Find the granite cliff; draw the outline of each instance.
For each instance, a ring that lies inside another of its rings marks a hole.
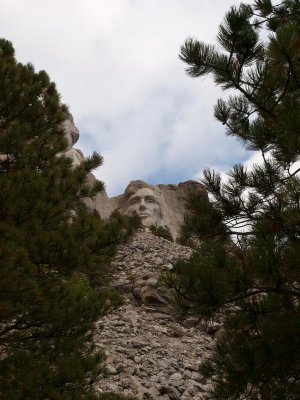
[[[118,210],[126,214],[131,214],[135,211],[141,217],[143,226],[151,226],[149,225],[168,227],[174,239],[178,238],[181,223],[185,209],[185,198],[190,191],[197,191],[207,198],[207,194],[201,183],[191,180],[177,184],[163,184],[151,185],[141,180],[136,180],[130,182],[126,188],[124,193],[115,197],[109,198],[103,193],[97,196],[93,202],[93,207],[98,210],[100,214],[105,218],[114,210]]]
[[[99,212],[102,218],[107,218],[115,210],[128,215],[136,213],[141,217],[142,224],[146,227],[153,225],[157,227],[161,226],[169,229],[174,239],[178,238],[181,223],[185,210],[185,199],[189,192],[195,191],[208,199],[207,193],[203,186],[197,181],[189,180],[178,184],[163,184],[151,185],[141,180],[133,180],[127,186],[123,194],[109,198],[104,190],[92,199],[86,199],[87,204],[90,208],[95,209]],[[71,113],[68,120],[64,123],[65,133],[68,143],[68,149],[64,154],[71,158],[74,166],[78,165],[84,158],[82,152],[74,147],[79,137],[79,132],[75,125]],[[91,183],[97,179],[91,174],[89,174],[87,179]]]
[[[121,246],[114,261],[115,268],[113,285],[123,298],[123,306],[97,322],[97,333],[94,338],[96,345],[105,351],[106,359],[107,376],[100,379],[96,386],[99,393],[109,392],[132,396],[137,399],[186,400],[191,399],[202,400],[210,385],[204,385],[198,372],[199,363],[208,355],[215,342],[214,336],[221,326],[215,322],[208,326],[192,318],[180,317],[172,304],[170,291],[159,285],[159,277],[162,272],[171,270],[177,260],[187,258],[192,254],[192,249],[153,235],[149,230],[150,225],[168,228],[176,240],[185,210],[185,197],[191,191],[197,191],[207,199],[207,193],[200,183],[193,181],[182,182],[177,185],[150,185],[140,179],[130,182],[123,194],[111,198],[103,191],[94,198],[86,200],[89,207],[97,210],[105,220],[115,209],[127,215],[138,214],[141,219],[142,227],[127,244]],[[65,131],[69,146],[65,155],[71,158],[74,166],[83,161],[83,154],[73,146],[78,139],[79,134],[71,116],[65,124]],[[90,173],[87,180],[93,182],[96,178]]]

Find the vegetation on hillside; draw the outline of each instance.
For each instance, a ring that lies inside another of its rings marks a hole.
[[[173,241],[173,238],[171,233],[168,227],[166,226],[161,226],[157,227],[153,225],[152,224],[149,228],[150,230],[155,236],[164,238],[165,239],[171,241]]]
[[[44,71],[35,72],[33,66],[17,63],[11,43],[1,38],[0,46],[0,269],[0,397],[7,400],[44,399],[62,400],[91,399],[98,398],[93,391],[93,383],[101,376],[103,355],[93,345],[91,339],[94,332],[93,322],[113,307],[119,305],[119,298],[108,288],[111,274],[110,261],[119,242],[124,240],[133,230],[131,220],[126,217],[115,214],[105,223],[96,212],[92,212],[85,206],[84,199],[93,196],[104,187],[102,183],[88,184],[86,178],[88,173],[102,163],[101,157],[95,153],[76,167],[71,167],[71,160],[60,155],[68,146],[61,123],[67,118],[67,108],[61,104],[55,85]]]
[[[256,0],[253,5],[244,4],[230,9],[219,29],[217,46],[208,45],[192,38],[187,39],[181,49],[180,57],[187,65],[187,73],[194,78],[211,74],[215,82],[230,94],[226,101],[219,99],[215,109],[215,116],[226,128],[226,133],[239,139],[247,149],[260,151],[263,161],[248,169],[242,165],[235,165],[229,173],[227,182],[222,182],[219,174],[209,169],[205,169],[203,184],[214,199],[209,204],[198,195],[190,196],[183,230],[204,243],[188,262],[181,261],[167,277],[167,283],[175,289],[179,303],[188,312],[210,319],[221,313],[224,317],[224,335],[218,342],[210,358],[201,364],[201,373],[214,384],[208,399],[250,399],[295,400],[300,398],[300,166],[300,4],[298,0],[283,0],[275,5],[269,0]],[[234,245],[228,240],[234,238]]]

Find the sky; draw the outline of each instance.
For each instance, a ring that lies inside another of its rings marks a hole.
[[[93,173],[103,181],[110,196],[122,193],[130,180],[142,179],[151,184],[176,183],[191,179],[200,180],[204,167],[211,167],[223,173],[237,163],[251,162],[257,155],[245,151],[236,139],[226,136],[224,127],[214,119],[213,108],[218,98],[225,96],[209,77],[193,79],[185,74],[185,64],[178,59],[180,48],[186,38],[191,36],[208,43],[215,43],[218,26],[230,6],[234,4],[233,0],[25,0],[1,0],[0,25],[0,36],[13,42],[18,62],[32,63],[37,70],[45,69],[55,83],[64,103],[68,105],[81,135],[75,147],[80,148],[87,157],[95,151],[104,156],[104,165]]]

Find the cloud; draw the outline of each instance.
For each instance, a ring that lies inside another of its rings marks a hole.
[[[157,183],[174,183],[194,176],[206,166],[213,165],[226,168],[247,158],[237,141],[225,136],[222,127],[213,118],[213,106],[222,94],[209,78],[193,80],[184,74],[184,65],[178,58],[179,48],[187,36],[194,36],[206,42],[213,42],[217,32],[217,28],[225,13],[232,4],[232,0],[215,1],[209,0],[84,0],[45,1],[31,0],[2,0],[0,17],[1,35],[11,40],[15,46],[17,58],[23,62],[31,62],[39,69],[45,69],[56,83],[64,101],[69,105],[81,135],[78,145],[86,155],[96,150],[104,156],[105,164],[96,173],[97,177],[104,180],[110,195],[120,193],[131,179],[142,179]]]

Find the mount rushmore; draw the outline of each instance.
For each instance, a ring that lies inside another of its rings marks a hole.
[[[141,180],[133,180],[127,186],[123,194],[109,198],[104,190],[92,199],[87,199],[87,205],[91,208],[97,210],[105,220],[115,209],[126,215],[131,215],[136,212],[141,219],[142,225],[147,228],[152,225],[156,227],[166,227],[170,230],[171,234],[174,239],[178,238],[181,223],[185,210],[185,198],[190,191],[196,191],[202,194],[206,198],[208,198],[207,193],[202,185],[198,182],[190,180],[177,184],[163,184],[151,185]],[[68,142],[68,149],[64,155],[71,158],[74,166],[79,165],[84,158],[83,152],[73,147],[79,138],[79,132],[75,125],[71,113],[68,119],[64,122],[65,135]],[[97,179],[90,173],[87,179],[91,183]]]
[[[123,297],[123,306],[96,322],[97,332],[93,340],[97,348],[105,350],[106,377],[95,383],[98,394],[109,392],[131,396],[138,400],[148,399],[155,400],[187,400],[191,399],[202,400],[211,386],[202,383],[198,371],[199,360],[208,356],[215,341],[207,326],[199,326],[199,320],[179,319],[173,308],[169,291],[158,284],[160,274],[172,269],[177,260],[190,258],[192,249],[153,235],[148,228],[152,226],[168,228],[174,240],[179,236],[181,223],[185,212],[185,198],[190,191],[197,191],[208,200],[207,192],[200,183],[191,180],[177,184],[165,184],[151,185],[141,180],[133,180],[127,186],[123,194],[109,198],[105,191],[98,193],[93,199],[86,199],[87,206],[98,211],[102,218],[106,219],[115,209],[126,215],[138,214],[144,228],[135,233],[131,240],[120,247],[113,263],[115,272],[112,286]],[[79,165],[84,159],[82,152],[74,147],[80,135],[71,115],[64,125],[68,148],[64,155],[71,158],[74,166]],[[87,181],[91,184],[96,181],[95,175],[88,174]],[[221,326],[213,321],[212,332],[217,331]]]

